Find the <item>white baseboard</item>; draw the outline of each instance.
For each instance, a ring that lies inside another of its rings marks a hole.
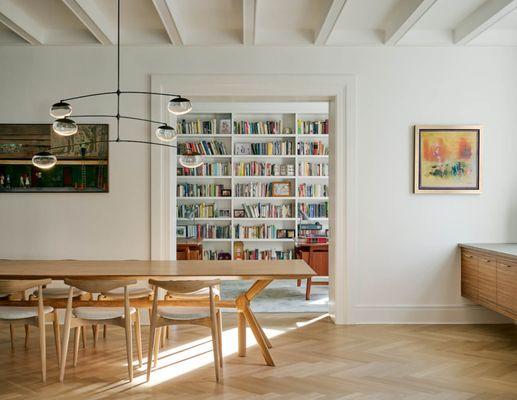
[[[350,324],[479,324],[502,323],[512,323],[512,320],[485,308],[477,305],[392,305],[388,306],[378,305],[355,305],[350,311],[348,320]]]

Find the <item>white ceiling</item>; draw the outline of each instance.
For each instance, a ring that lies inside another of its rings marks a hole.
[[[456,46],[517,46],[517,0],[122,0],[121,44],[126,45],[227,46]],[[82,45],[87,44],[112,45],[116,43],[116,0],[0,0],[0,45]]]

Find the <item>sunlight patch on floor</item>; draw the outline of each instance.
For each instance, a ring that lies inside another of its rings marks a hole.
[[[144,386],[150,386],[157,385],[166,381],[188,373],[202,367],[213,364],[213,357],[211,335],[201,339],[160,351],[157,368],[152,368],[150,381],[146,384],[146,376],[144,375],[135,378],[133,382],[137,384],[144,384]],[[236,328],[223,331],[223,357],[238,353],[238,330]],[[264,328],[265,335],[270,339],[282,335],[286,330],[270,329]],[[249,327],[246,331],[247,348],[254,347],[257,343]],[[145,371],[147,367],[147,358],[145,358],[143,366],[141,370]],[[261,355],[259,355],[261,363],[263,361]]]

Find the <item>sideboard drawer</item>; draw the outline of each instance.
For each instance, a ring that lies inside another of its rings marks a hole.
[[[478,301],[478,258],[475,254],[465,251],[462,252],[461,267],[461,295],[474,301]]]
[[[480,255],[478,258],[478,296],[480,304],[485,305],[495,305],[497,301],[497,287],[496,283],[497,275],[497,264],[496,259]]]
[[[506,310],[517,314],[517,263],[500,260],[497,265],[497,305]]]

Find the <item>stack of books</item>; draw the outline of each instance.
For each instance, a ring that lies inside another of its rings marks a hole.
[[[235,184],[235,197],[272,197],[272,183],[253,182],[244,184],[241,183]]]
[[[297,132],[299,135],[318,134],[329,134],[329,129],[328,120],[320,121],[311,121],[297,120]]]
[[[280,205],[268,203],[257,203],[255,204],[243,204],[244,209],[246,218],[293,218],[294,212],[294,204],[280,204]]]
[[[270,249],[269,250],[249,249],[245,249],[243,253],[243,259],[246,260],[289,260],[294,258],[294,251],[291,249],[283,251]]]
[[[234,133],[236,134],[245,135],[250,134],[263,135],[270,134],[268,135],[278,134],[282,133],[282,121],[264,121],[260,122],[238,121],[234,121]]]
[[[178,134],[217,134],[217,121],[215,118],[207,121],[196,120],[194,121],[187,121],[183,119],[177,122],[177,130]]]
[[[309,184],[303,183],[298,185],[298,197],[328,197],[328,185],[324,184]]]
[[[307,215],[310,218],[328,218],[328,202],[325,202],[317,204],[310,204],[302,203],[298,205],[299,211],[299,218],[302,218],[303,215]]]
[[[222,192],[225,186],[221,184],[198,184],[182,183],[178,183],[177,186],[177,197],[217,197],[222,196]]]
[[[323,163],[298,162],[298,172],[300,176],[328,176],[328,164]]]
[[[275,239],[277,236],[277,230],[276,226],[263,224],[254,226],[243,226],[238,224],[234,226],[234,237],[237,239],[243,238],[248,239]]]
[[[191,168],[177,167],[177,175],[180,176],[229,176],[231,172],[231,163],[213,162],[215,163],[206,163],[199,167],[195,168]]]
[[[297,147],[298,155],[328,155],[329,153],[328,147],[323,142],[319,141],[313,142],[299,142]]]
[[[235,163],[235,175],[238,176],[294,176],[295,169],[293,164],[274,164],[267,162],[259,162],[253,161],[251,162],[241,162]]]
[[[230,239],[230,226],[224,226],[208,224],[199,224],[195,225],[186,225],[186,238],[196,238],[197,240],[206,239],[212,239],[219,238]]]
[[[180,143],[178,144],[177,153],[180,154],[185,154],[189,151],[200,154],[205,155],[227,155],[227,152],[225,146],[222,142],[216,141],[207,141],[203,140],[198,142],[192,142]]]
[[[252,155],[294,155],[294,144],[289,141],[274,141],[276,142],[260,143],[251,143]]]

